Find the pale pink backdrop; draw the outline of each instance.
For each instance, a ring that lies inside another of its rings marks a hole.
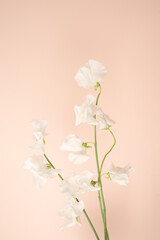
[[[40,240],[67,239],[86,240],[95,238],[84,216],[82,216],[82,227],[75,226],[62,232],[58,229],[63,223],[57,212],[66,200],[59,192],[59,179],[50,180],[43,190],[36,190],[29,173],[21,168],[24,162],[30,154],[28,147],[32,142],[32,128],[29,120],[36,119],[45,119],[49,122],[46,148],[48,156],[52,159],[57,167],[63,169],[63,175],[68,176],[73,169],[77,172],[84,169],[96,170],[94,154],[87,163],[77,167],[68,162],[66,153],[58,151],[63,137],[70,133],[75,133],[84,139],[92,140],[93,134],[93,128],[85,125],[75,126],[75,119],[73,108],[75,104],[80,104],[84,101],[86,94],[91,93],[95,94],[93,90],[86,90],[77,86],[74,76],[78,69],[89,59],[95,59],[103,63],[108,68],[108,75],[102,82],[102,93],[100,104],[106,113],[110,115],[116,122],[112,129],[117,139],[117,145],[109,157],[118,165],[123,167],[129,162],[135,169],[135,173],[130,176],[130,183],[126,188],[104,180],[108,225],[111,240],[160,240],[159,216],[160,190],[159,186],[160,178],[160,155],[159,151],[160,117],[160,0],[154,0],[57,0],[31,0],[27,1],[15,0],[0,0],[0,104],[1,120],[0,143],[0,187],[1,191],[0,204],[0,239],[7,240]],[[103,236],[103,230],[96,193],[89,193],[83,197],[87,211],[100,235]],[[99,133],[99,145],[101,152],[100,157],[109,149],[113,141],[109,134]]]

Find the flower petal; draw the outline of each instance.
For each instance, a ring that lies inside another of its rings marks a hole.
[[[72,152],[70,153],[69,153],[68,157],[69,161],[70,161],[75,164],[80,164],[86,162],[89,158],[89,156],[85,154],[81,153],[76,153]]]
[[[113,163],[111,161],[108,163],[107,170],[107,176],[109,173],[109,176],[112,181],[117,183],[121,185],[127,185],[129,182],[129,173],[134,172],[134,169],[129,165],[127,165],[127,166],[123,168],[117,167],[115,167]]]
[[[75,77],[75,79],[79,86],[81,86],[85,88],[91,87],[92,86],[96,86],[97,82],[100,82],[105,75],[106,75],[107,71],[105,67],[99,62],[94,60],[90,60],[84,65],[86,66],[81,67],[77,73]]]

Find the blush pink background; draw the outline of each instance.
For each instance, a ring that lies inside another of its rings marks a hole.
[[[0,239],[7,240],[21,240],[86,239],[95,239],[86,219],[82,216],[83,224],[81,228],[77,226],[61,232],[59,228],[63,223],[58,214],[58,210],[62,207],[66,199],[59,192],[59,179],[50,180],[42,190],[37,191],[28,172],[22,169],[23,164],[30,154],[27,148],[32,142],[32,128],[29,120],[36,119],[46,119],[49,123],[46,149],[48,157],[53,160],[56,166],[63,169],[63,175],[68,176],[72,170],[78,172],[84,169],[96,170],[95,159],[91,152],[91,157],[88,162],[80,166],[73,166],[67,159],[67,153],[58,151],[64,136],[70,133],[75,133],[85,140],[93,140],[93,128],[85,125],[75,126],[75,119],[73,108],[75,104],[81,105],[88,93],[96,93],[92,90],[87,90],[78,87],[74,79],[75,73],[88,59],[95,59],[103,63],[108,68],[108,75],[102,82],[102,95],[100,99],[100,104],[105,112],[117,122],[112,128],[117,138],[117,145],[108,158],[113,160],[115,164],[123,167],[129,162],[135,169],[135,173],[130,175],[130,183],[126,188],[103,180],[107,207],[108,226],[111,240],[160,240],[159,213],[160,196],[159,181],[160,155],[159,151],[160,117],[160,0],[155,0],[67,0],[39,0],[19,1],[0,0],[0,103],[1,119],[0,150],[1,154],[0,181],[1,196],[0,201]],[[98,232],[103,236],[103,230],[96,193],[89,193],[82,197],[85,201],[86,208]],[[100,158],[108,150],[113,141],[109,134],[99,133],[98,141],[101,153]]]

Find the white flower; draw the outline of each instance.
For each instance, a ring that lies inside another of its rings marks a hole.
[[[34,135],[38,141],[39,137],[39,133],[41,133],[41,136],[42,134],[44,138],[46,135],[45,130],[48,124],[49,123],[45,120],[39,120],[41,121],[36,120],[32,120],[31,123],[33,127],[34,131]]]
[[[86,153],[86,148],[82,145],[83,143],[76,135],[72,134],[71,134],[67,136],[66,136],[64,140],[61,145],[60,150],[70,151],[69,152],[68,159],[75,164],[80,164],[87,161],[89,158],[89,157]]]
[[[107,167],[107,171],[108,179],[109,177],[112,181],[117,183],[121,185],[127,185],[129,182],[129,173],[134,172],[134,169],[128,164],[126,167],[122,168],[113,166],[115,165],[110,161]]]
[[[73,153],[75,152],[69,153],[68,157],[69,161],[70,161],[75,164],[80,164],[86,162],[89,158],[89,156],[85,153],[85,149],[84,148],[84,152],[78,153]]]
[[[84,143],[76,136],[77,135],[71,134],[67,136],[66,136],[64,140],[61,145],[60,149],[63,150],[73,152],[79,152],[83,151],[82,143]]]
[[[115,123],[110,117],[103,112],[101,108],[98,107],[95,103],[96,100],[94,96],[92,95],[88,95],[84,104],[81,105],[83,106],[75,106],[74,109],[76,117],[76,121],[75,125],[79,125],[81,123],[87,123],[91,125],[95,125],[99,124],[100,131],[101,130],[106,129],[111,126],[111,125]],[[96,119],[95,117],[96,115]]]
[[[95,98],[93,95],[88,95],[86,98],[86,99],[85,103],[81,106],[75,106],[74,109],[76,117],[76,122],[75,124],[76,126],[80,124],[81,123],[87,123],[93,125],[97,125],[98,123],[94,116],[95,116],[96,110],[97,109],[94,103],[96,99]]]
[[[61,225],[61,230],[63,230],[67,227],[70,227],[75,225],[76,224],[81,225],[80,216],[80,215],[82,212],[84,208],[84,202],[82,201],[77,202],[73,197],[70,197],[67,202],[62,208],[59,212],[60,216],[64,218],[66,223],[62,226]]]
[[[25,161],[23,168],[30,170],[33,177],[34,182],[37,188],[40,188],[44,186],[46,182],[48,177],[52,178],[56,176],[57,176],[60,171],[61,170],[51,168],[50,164],[46,163],[44,157],[41,155],[33,155]]]
[[[85,65],[84,67],[80,68],[75,77],[76,82],[77,80],[78,85],[83,87],[86,88],[93,86],[96,86],[102,79],[107,73],[107,71],[105,67],[99,62],[94,60],[89,60]]]
[[[43,155],[45,152],[45,147],[44,149],[45,143],[43,136],[38,140],[36,140],[36,142],[32,144],[29,148],[29,149],[34,150],[34,149],[37,150],[35,149],[39,150]]]
[[[45,136],[47,135],[45,131],[46,128],[48,123],[47,122],[46,120],[40,120],[42,121],[34,120],[31,122],[34,130],[33,135],[36,141],[30,148],[33,149],[37,149],[41,151],[43,153],[45,152],[44,148],[45,142]]]
[[[94,180],[93,179],[95,176],[92,172],[88,171],[84,171],[81,173],[76,175],[73,173],[71,177],[64,179],[61,183],[60,188],[61,192],[66,194],[68,195],[75,196],[75,197],[86,192],[92,191],[96,191],[99,190],[99,187],[94,186],[90,183]]]
[[[99,125],[100,130],[106,129],[113,125],[115,122],[107,115],[99,108],[97,108],[97,110],[96,115],[98,119]]]

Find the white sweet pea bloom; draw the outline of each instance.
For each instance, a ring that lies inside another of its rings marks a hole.
[[[83,143],[76,135],[72,134],[69,134],[71,135],[66,136],[64,140],[61,145],[60,149],[63,150],[73,152],[79,152],[83,151],[84,146],[83,148],[82,143]]]
[[[34,130],[33,135],[36,141],[32,146],[29,147],[32,149],[37,149],[41,151],[43,153],[45,152],[44,148],[45,142],[45,136],[47,135],[45,131],[46,128],[48,123],[47,122],[46,120],[42,120],[38,121],[39,120],[35,120],[31,121],[31,123],[32,125]]]
[[[134,172],[134,169],[128,164],[126,167],[122,168],[113,166],[115,165],[110,161],[107,167],[107,173],[108,177],[106,178],[110,178],[110,180],[117,183],[121,185],[127,185],[129,182],[129,173]]]
[[[99,187],[94,186],[90,183],[94,180],[93,179],[95,176],[92,172],[88,171],[84,171],[79,174],[77,174],[77,175],[73,173],[70,177],[63,180],[60,185],[60,190],[63,194],[64,193],[69,196],[75,196],[75,197],[86,192],[92,191],[96,191],[99,190]]]
[[[96,110],[97,109],[94,103],[95,103],[96,100],[94,96],[92,95],[88,95],[86,98],[86,99],[85,103],[81,106],[75,106],[74,109],[76,118],[76,122],[75,124],[76,126],[80,124],[81,123],[87,123],[91,125],[97,125],[98,123],[94,116],[95,116]]]
[[[49,123],[45,120],[39,120],[41,121],[36,120],[32,120],[31,122],[34,130],[34,132],[41,132],[43,135],[44,137],[46,135],[45,130],[48,124]]]
[[[46,163],[44,157],[41,155],[32,155],[31,157],[27,159],[23,166],[23,168],[24,168],[30,171],[33,177],[34,182],[37,188],[40,188],[44,186],[47,180],[47,178],[52,178],[56,176],[57,176],[60,171],[61,170],[51,168],[50,164]]]
[[[80,216],[84,208],[84,202],[82,201],[77,202],[73,197],[70,197],[67,202],[62,208],[59,212],[60,216],[64,219],[66,223],[62,226],[61,225],[61,230],[63,230],[67,227],[71,227],[75,225],[76,224],[81,225]]]
[[[96,114],[99,124],[99,129],[102,130],[106,129],[113,125],[115,122],[107,115],[99,108],[97,108]]]
[[[90,60],[84,65],[86,66],[81,67],[77,73],[75,77],[76,82],[77,80],[78,85],[83,87],[86,88],[93,86],[96,86],[102,79],[107,73],[105,66],[104,66],[99,62],[94,60]]]
[[[111,118],[102,111],[102,109],[97,106],[96,106],[95,102],[96,100],[94,96],[90,95],[89,94],[86,98],[86,102],[80,106],[75,106],[74,108],[76,117],[76,121],[75,125],[79,125],[81,123],[87,123],[91,125],[99,125],[100,130],[106,129],[115,123]],[[95,117],[96,115],[96,119]]]
[[[86,148],[82,145],[83,143],[76,135],[72,134],[66,136],[64,140],[61,145],[60,150],[69,151],[68,159],[75,164],[80,164],[87,161],[89,158],[89,157],[86,153]]]
[[[45,152],[45,147],[44,149],[45,145],[45,142],[42,134],[42,137],[30,146],[29,145],[29,149],[33,150],[37,150],[41,152],[43,155]]]

